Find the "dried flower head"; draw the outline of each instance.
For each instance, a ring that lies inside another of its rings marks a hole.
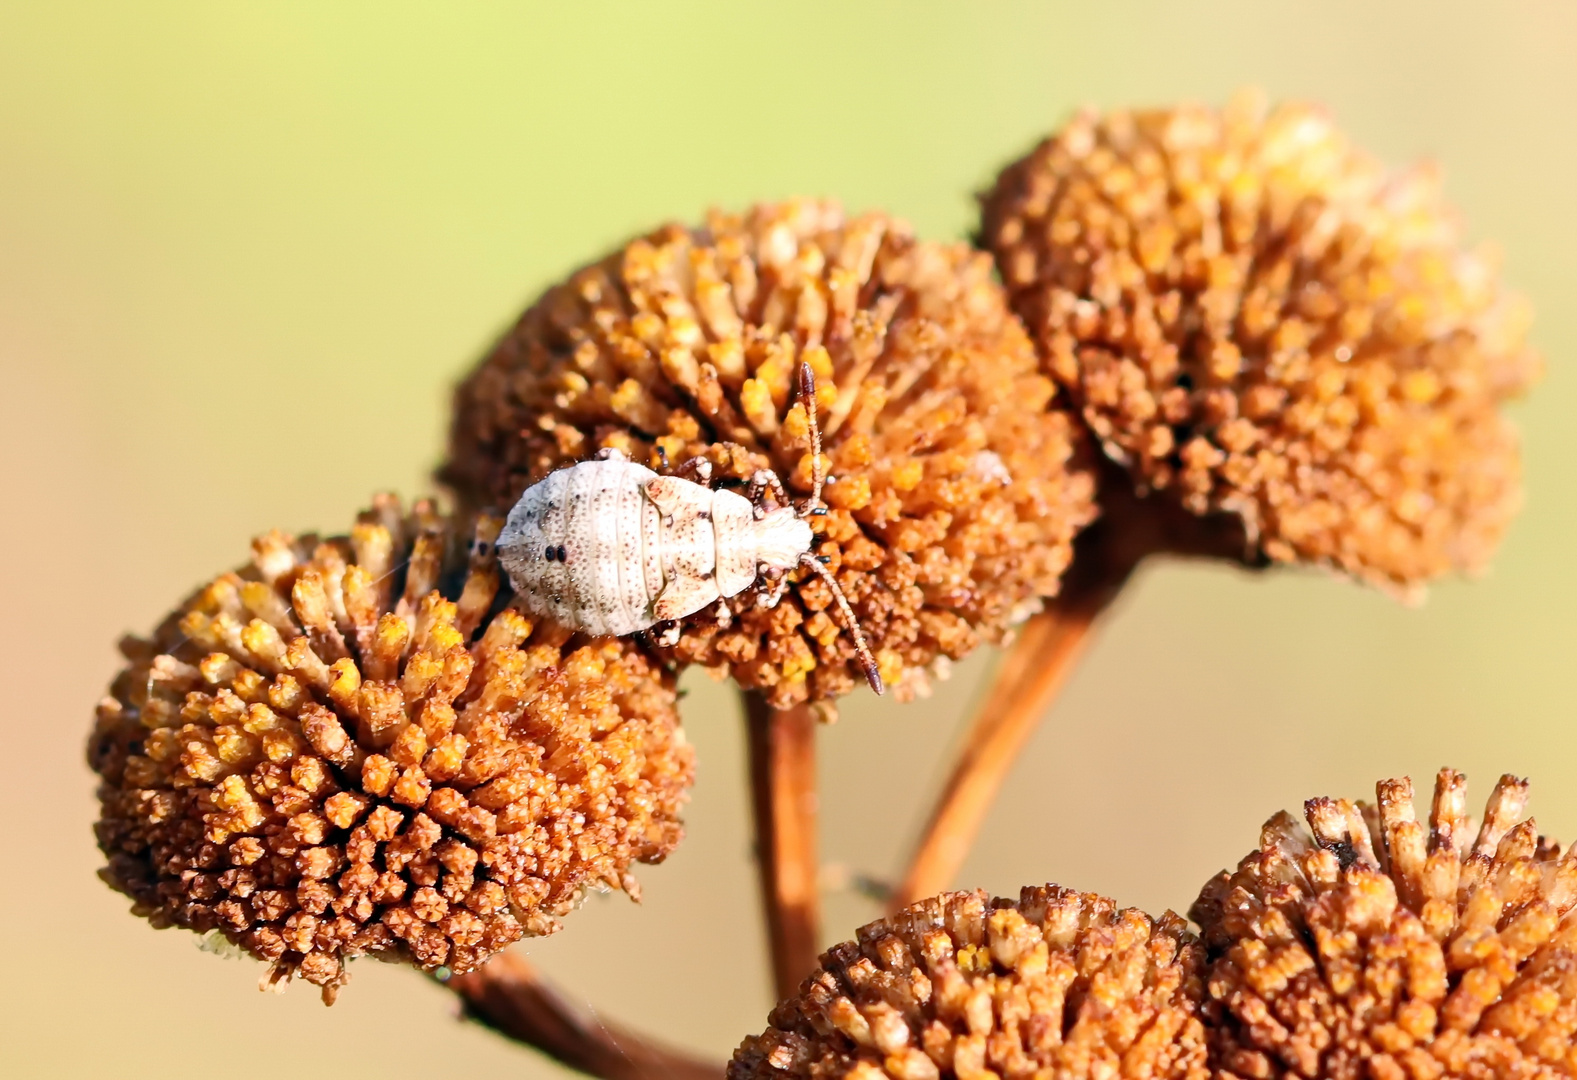
[[[887,681],[902,698],[924,688],[926,668],[996,638],[1058,588],[1074,534],[1092,515],[1093,481],[1074,467],[1076,424],[1052,405],[1054,390],[992,276],[989,260],[965,247],[917,242],[903,224],[875,213],[847,221],[834,204],[801,201],[756,207],[742,216],[713,213],[704,228],[664,227],[575,274],[535,303],[458,391],[449,461],[440,474],[470,503],[504,509],[553,469],[613,446],[657,470],[705,455],[722,483],[745,481],[761,468],[773,468],[793,492],[808,493],[811,474],[806,410],[795,398],[796,371],[807,362],[815,373],[829,481],[816,543],[852,604]],[[810,577],[773,609],[758,609],[748,592],[733,599],[727,626],[710,608],[688,619],[673,658],[728,671],[744,686],[764,690],[776,706],[841,696],[860,679],[849,636],[840,629],[829,588]]]
[[[983,1080],[990,1077],[1180,1077],[1205,1078],[1205,1037],[1197,1016],[1199,947],[1181,918],[1169,912],[1157,921],[1134,909],[1119,910],[1106,898],[1050,886],[1024,889],[1017,903],[976,892],[943,894],[861,928],[857,939],[831,948],[799,994],[773,1010],[766,1033],[744,1040],[728,1069],[729,1080],[872,1078]]]
[[[395,500],[381,497],[347,537],[265,535],[254,542],[250,567],[218,577],[173,613],[151,638],[123,645],[130,662],[100,706],[88,758],[101,777],[99,843],[109,862],[102,875],[156,925],[215,932],[271,963],[265,986],[300,975],[332,997],[345,978],[344,960],[367,953],[462,973],[525,934],[549,933],[589,886],[635,889],[630,863],[659,861],[675,847],[694,762],[678,724],[674,681],[624,641],[578,642],[503,605],[491,545],[501,522],[478,518],[469,552],[457,524],[421,501],[406,515]]]
[[[1306,803],[1307,832],[1286,812],[1266,823],[1259,849],[1207,885],[1190,915],[1200,924],[1210,960],[1207,978],[1212,1057],[1222,1076],[1422,1078],[1577,1077],[1577,845],[1562,857],[1558,844],[1538,835],[1532,820],[1518,823],[1528,794],[1526,782],[1507,775],[1497,784],[1475,835],[1465,811],[1465,777],[1449,769],[1440,772],[1427,828],[1415,818],[1409,779],[1380,781],[1377,808],[1323,797]]]
[[[1391,173],[1353,148],[1320,110],[1297,104],[1268,109],[1256,95],[1244,95],[1223,112],[1194,107],[1081,116],[1004,172],[984,201],[984,239],[1046,362],[1106,451],[1140,492],[1158,491],[1193,513],[1239,515],[1256,557],[1323,565],[1396,591],[1413,592],[1427,579],[1484,565],[1520,499],[1517,439],[1497,408],[1529,385],[1538,364],[1523,342],[1525,308],[1502,292],[1486,258],[1460,249],[1457,226],[1430,168]]]

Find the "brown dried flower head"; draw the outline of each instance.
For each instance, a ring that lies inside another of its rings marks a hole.
[[[1526,799],[1527,783],[1507,775],[1495,788],[1476,834],[1465,812],[1465,777],[1449,769],[1440,772],[1427,828],[1415,818],[1409,779],[1380,781],[1377,808],[1323,797],[1306,803],[1307,832],[1286,812],[1266,823],[1259,849],[1206,886],[1190,915],[1200,924],[1209,955],[1207,1023],[1220,1076],[1372,1079],[1577,1077],[1577,844],[1562,857],[1558,843],[1538,835],[1532,820],[1519,822]]]
[[[1169,912],[1158,921],[1095,895],[1050,886],[1024,889],[1017,903],[978,892],[943,894],[861,928],[857,939],[831,948],[799,994],[773,1010],[766,1033],[744,1040],[728,1069],[729,1080],[835,1079],[839,1078],[915,1080],[1057,1077],[1206,1077],[1205,1039],[1196,1010],[1200,949],[1181,918]]]
[[[984,240],[1051,373],[1068,392],[1110,459],[1121,464],[1138,492],[1158,492],[1192,513],[1239,516],[1256,560],[1315,563],[1405,594],[1441,574],[1483,567],[1520,499],[1517,440],[1498,406],[1530,385],[1538,363],[1523,341],[1526,308],[1503,292],[1484,256],[1460,249],[1457,225],[1431,168],[1388,171],[1352,147],[1321,110],[1294,103],[1269,110],[1259,96],[1243,95],[1223,112],[1197,107],[1081,116],[1005,171],[984,201]]]
[[[885,680],[902,698],[924,689],[926,669],[1000,635],[1057,590],[1074,534],[1092,515],[1093,481],[1074,467],[1076,424],[1052,405],[1054,389],[992,275],[989,259],[966,248],[917,242],[903,224],[876,213],[848,220],[833,203],[797,201],[756,207],[742,215],[713,213],[701,229],[670,225],[643,237],[546,292],[457,391],[450,460],[440,474],[470,503],[502,509],[552,470],[611,446],[658,470],[704,454],[722,483],[745,481],[760,468],[773,468],[792,491],[809,492],[811,470],[806,411],[795,397],[796,371],[807,362],[817,378],[830,513],[814,521],[817,554],[825,556],[861,622]],[[729,672],[744,686],[764,690],[776,706],[839,697],[861,680],[826,586],[812,577],[799,583],[775,609],[758,609],[748,591],[733,600],[727,626],[711,608],[689,618],[673,658]]]
[[[99,843],[109,862],[102,875],[155,924],[217,933],[271,964],[265,986],[299,976],[322,987],[328,1002],[345,979],[345,960],[366,953],[464,973],[523,935],[551,933],[588,887],[635,889],[630,864],[659,861],[675,847],[694,761],[678,724],[673,680],[625,641],[576,641],[503,605],[491,544],[501,522],[478,518],[469,549],[457,524],[422,501],[407,515],[393,499],[381,498],[345,538],[268,534],[255,541],[251,566],[219,577],[174,612],[151,638],[123,645],[130,662],[100,706],[88,758],[101,777]]]

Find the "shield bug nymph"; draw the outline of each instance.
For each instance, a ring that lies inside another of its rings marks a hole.
[[[806,409],[812,452],[812,493],[795,507],[776,474],[764,469],[751,478],[751,498],[710,485],[711,464],[703,458],[690,459],[669,475],[660,475],[613,450],[554,472],[524,492],[511,511],[497,541],[498,556],[523,604],[532,612],[594,636],[625,636],[666,622],[677,641],[676,621],[755,586],[764,607],[777,604],[787,586],[786,573],[802,565],[820,576],[830,588],[867,679],[878,695],[885,690],[876,664],[845,595],[826,566],[810,551],[815,538],[807,518],[826,512],[820,498],[824,481],[813,374],[807,364],[800,368],[800,395]]]

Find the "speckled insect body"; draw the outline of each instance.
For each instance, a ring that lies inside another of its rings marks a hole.
[[[497,542],[498,556],[525,608],[593,636],[623,636],[670,623],[669,643],[678,638],[676,621],[755,586],[766,586],[757,601],[770,607],[783,595],[784,573],[802,565],[819,574],[831,587],[870,683],[880,694],[882,683],[854,616],[834,578],[810,551],[815,537],[806,518],[821,512],[820,438],[815,419],[813,382],[806,367],[802,373],[802,393],[809,413],[814,469],[813,496],[798,508],[791,506],[776,475],[764,470],[751,480],[755,501],[732,491],[709,488],[710,466],[703,458],[687,462],[674,474],[660,475],[613,450],[553,473],[524,492],[511,511]],[[700,482],[682,478],[690,471]]]
[[[692,614],[721,598],[734,596],[757,581],[759,565],[793,566],[810,547],[811,529],[789,512],[756,521],[753,503],[733,491],[711,489],[674,476],[663,476],[617,455],[560,469],[526,492],[512,511],[499,541],[500,557],[525,602],[534,612],[594,635],[623,636]]]

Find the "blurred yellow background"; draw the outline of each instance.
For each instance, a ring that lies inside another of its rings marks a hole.
[[[246,558],[248,537],[269,527],[341,529],[376,488],[418,493],[439,453],[448,385],[541,287],[639,229],[796,192],[894,211],[930,238],[958,238],[972,226],[972,191],[1075,107],[1222,99],[1243,83],[1327,103],[1355,140],[1389,161],[1436,158],[1474,237],[1499,243],[1509,280],[1533,298],[1549,376],[1524,408],[1529,504],[1487,580],[1439,587],[1421,611],[1310,573],[1252,579],[1212,567],[1153,567],[1131,591],[1016,771],[959,883],[1003,892],[1052,879],[1154,910],[1187,906],[1201,881],[1248,850],[1269,813],[1317,794],[1368,795],[1376,778],[1409,771],[1425,789],[1441,763],[1468,770],[1477,806],[1501,771],[1532,775],[1538,820],[1557,836],[1577,835],[1577,559],[1577,384],[1569,358],[1577,344],[1577,7],[1567,4],[998,3],[592,4],[83,4],[55,0],[0,9],[0,652],[0,1072],[13,1077],[381,1076],[551,1074],[546,1061],[456,1021],[448,995],[410,970],[364,962],[332,1011],[307,986],[265,998],[252,989],[261,967],[202,954],[189,933],[152,931],[95,877],[93,780],[81,758],[93,704],[116,667],[115,638],[150,626],[199,580]],[[527,945],[532,957],[599,1008],[719,1055],[763,1024],[769,1004],[749,854],[740,729],[730,695],[699,678],[685,714],[701,760],[688,840],[666,866],[644,870],[645,903],[594,897],[558,937]],[[824,857],[878,877],[894,873],[990,657],[979,657],[929,701],[902,708],[860,696],[823,740]],[[876,914],[867,900],[842,892],[828,897],[829,943]]]

